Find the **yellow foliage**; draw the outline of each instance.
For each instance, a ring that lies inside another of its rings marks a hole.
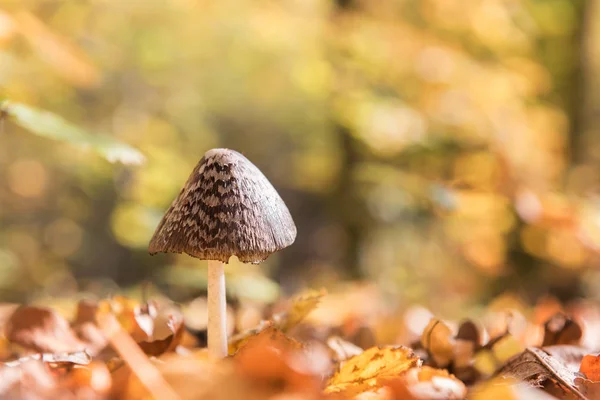
[[[308,314],[316,308],[320,301],[327,293],[325,289],[319,290],[307,290],[301,293],[292,299],[292,304],[289,310],[285,313],[275,316],[274,320],[278,328],[285,332],[292,328],[305,319]]]
[[[401,346],[399,347],[386,347],[384,348],[374,347],[367,350],[363,353],[350,359],[343,364],[340,369],[328,382],[325,393],[343,393],[348,395],[376,389],[384,385],[384,381],[402,376],[405,372],[414,367],[420,366],[421,360],[407,347]]]

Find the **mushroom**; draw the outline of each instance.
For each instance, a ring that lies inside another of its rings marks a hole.
[[[163,252],[184,253],[202,260],[208,260],[208,349],[211,356],[221,359],[227,355],[225,281],[224,266],[234,254],[241,262],[259,264],[273,253],[292,244],[296,236],[296,228],[288,209],[272,185],[256,166],[240,153],[229,149],[213,149],[206,152],[189,177],[185,185],[160,222],[149,244],[149,254]]]

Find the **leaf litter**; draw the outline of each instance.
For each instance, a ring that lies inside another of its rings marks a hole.
[[[369,302],[370,289],[356,287],[343,293],[309,290],[270,306],[253,304],[236,307],[233,315],[228,358],[216,361],[209,358],[203,341],[198,339],[198,321],[190,321],[195,328],[189,327],[181,306],[162,298],[144,301],[118,296],[109,299],[79,301],[72,319],[48,307],[6,304],[0,307],[3,334],[0,343],[0,398],[21,399],[272,399],[322,400],[329,399],[413,400],[430,399],[564,399],[592,400],[600,397],[600,351],[586,344],[585,338],[599,334],[590,302],[558,308],[540,302],[529,314],[506,299],[497,302],[476,319],[459,322],[437,318],[424,308],[408,310],[411,316],[402,318],[399,310],[377,309],[376,302]],[[247,315],[262,316],[258,319],[241,318],[241,310],[247,311],[253,307],[257,310]],[[345,301],[344,315],[331,318],[332,312]]]

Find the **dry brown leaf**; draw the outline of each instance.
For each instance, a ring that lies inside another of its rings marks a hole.
[[[23,306],[17,309],[10,317],[5,328],[5,335],[11,343],[17,344],[28,350],[36,352],[49,353],[74,352],[84,350],[85,344],[78,339],[65,319],[57,313],[49,309],[41,307]]]
[[[375,347],[369,349],[357,356],[353,357],[346,361],[337,373],[329,380],[325,389],[325,393],[342,393],[349,395],[372,390],[381,387],[384,381],[399,377],[411,368],[420,366],[421,362],[408,347],[401,346],[399,347],[387,347],[383,348]]]
[[[421,343],[424,349],[427,350],[434,361],[436,366],[445,367],[449,365],[453,358],[455,342],[454,335],[451,329],[442,321],[434,318],[432,319],[424,330],[421,337]]]
[[[37,362],[41,361],[42,362],[59,366],[62,364],[85,365],[89,364],[91,361],[91,356],[85,351],[77,351],[79,352],[52,354],[46,353],[42,354],[38,354],[22,357],[16,360],[3,363],[4,366],[11,367],[16,367],[23,363],[33,361]]]
[[[589,349],[580,346],[566,345],[556,345],[554,346],[549,346],[542,348],[545,352],[558,359],[568,368],[573,371],[578,371],[584,356],[590,353]]]
[[[581,328],[578,323],[569,318],[565,315],[561,313],[557,313],[548,320],[544,325],[544,338],[542,346],[561,345],[575,345],[579,344],[583,333]]]
[[[580,377],[577,372],[571,370],[560,360],[542,349],[534,348],[527,348],[524,352],[510,359],[497,373],[498,376],[505,377],[512,377],[525,382],[534,387],[540,387],[544,384],[553,384],[557,386],[556,391],[563,391],[575,399],[588,399],[577,387],[576,379]]]
[[[136,319],[142,328],[148,336],[147,340],[137,342],[147,355],[157,356],[169,351],[173,351],[179,343],[184,333],[183,316],[179,308],[172,306],[165,306],[155,310],[152,314],[144,314],[151,317],[141,324],[141,314],[136,313]]]
[[[478,348],[482,343],[482,339],[481,328],[474,322],[470,320],[462,322],[459,327],[458,332],[455,338],[458,340],[468,341],[473,343],[475,348]]]

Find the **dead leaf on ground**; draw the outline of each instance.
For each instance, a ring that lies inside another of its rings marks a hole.
[[[249,379],[255,385],[259,385],[265,392],[270,391],[274,394],[278,391],[283,391],[288,393],[297,392],[316,394],[320,392],[320,381],[319,377],[327,366],[316,362],[317,358],[314,354],[309,358],[302,344],[287,336],[272,325],[255,336],[250,337],[233,358],[238,372],[243,376]]]
[[[91,361],[91,356],[85,351],[77,351],[79,352],[51,354],[48,353],[38,354],[22,357],[16,360],[3,363],[4,366],[9,367],[17,367],[24,363],[33,361],[37,362],[41,361],[42,362],[59,366],[62,364],[83,365],[88,365]]]
[[[242,332],[232,337],[229,341],[229,354],[234,354],[249,337],[256,335],[268,327],[273,326],[282,332],[286,332],[299,324],[318,305],[322,297],[326,295],[326,291],[323,289],[319,291],[313,290],[309,290],[300,294],[292,299],[290,308],[286,311],[273,315],[270,320],[265,320],[260,322],[257,327]]]
[[[307,317],[309,313],[313,311],[318,305],[321,300],[327,293],[325,289],[319,290],[308,290],[298,295],[292,299],[290,308],[286,311],[273,316],[273,321],[278,328],[284,332],[288,331],[297,325]]]
[[[600,382],[600,356],[590,355],[585,355],[582,360],[580,365],[579,372],[585,375],[586,378],[592,381],[596,382]]]
[[[581,328],[578,323],[569,318],[565,315],[561,313],[557,313],[548,320],[544,325],[544,338],[542,346],[559,345],[575,345],[579,344],[583,333]]]
[[[600,356],[592,355],[585,355],[581,361],[579,372],[583,374],[585,378],[580,378],[576,379],[576,383],[580,391],[586,394],[589,398],[593,399],[600,398]]]
[[[440,320],[433,318],[424,330],[421,337],[421,343],[424,349],[428,351],[436,366],[447,367],[454,357],[454,351],[455,341],[453,332],[445,323]]]
[[[325,393],[343,393],[349,396],[355,394],[376,389],[383,385],[383,381],[399,377],[411,368],[420,366],[421,362],[408,347],[401,346],[399,347],[387,347],[383,348],[375,347],[367,350],[361,354],[347,360],[337,373],[329,380],[325,389]]]
[[[270,324],[256,334],[248,337],[239,345],[234,357],[238,357],[242,353],[253,347],[260,346],[267,344],[273,347],[284,350],[300,350],[303,346],[300,342],[288,336],[271,324]]]
[[[184,333],[183,316],[179,308],[172,305],[159,308],[155,308],[153,314],[147,314],[148,318],[142,325],[140,314],[136,313],[136,319],[148,336],[147,340],[138,342],[139,346],[143,349],[146,354],[157,356],[169,351],[173,351],[180,341]]]
[[[509,376],[525,382],[534,387],[541,387],[544,385],[554,384],[555,389],[548,389],[552,392],[563,392],[575,399],[588,399],[577,387],[576,379],[581,377],[579,373],[571,370],[560,360],[542,349],[536,348],[527,348],[524,352],[512,358],[498,371],[496,375],[503,377]]]
[[[474,343],[475,350],[482,344],[482,328],[474,322],[470,320],[466,320],[461,323],[455,338],[458,340],[462,340]]]
[[[53,310],[41,307],[26,306],[22,306],[15,311],[9,319],[5,328],[5,335],[11,343],[17,344],[28,350],[36,352],[47,353],[76,352],[85,349],[85,344],[78,339],[65,319]]]
[[[173,351],[180,342],[184,332],[183,315],[179,307],[171,303],[161,304],[150,302],[140,304],[133,300],[121,296],[117,296],[111,299],[100,302],[94,314],[95,321],[102,318],[109,314],[114,315],[122,327],[148,355],[157,356],[169,351]],[[102,345],[100,338],[93,328],[84,323],[79,327],[80,335],[98,346]],[[94,308],[92,303],[78,305],[77,321],[86,321],[90,318]]]

